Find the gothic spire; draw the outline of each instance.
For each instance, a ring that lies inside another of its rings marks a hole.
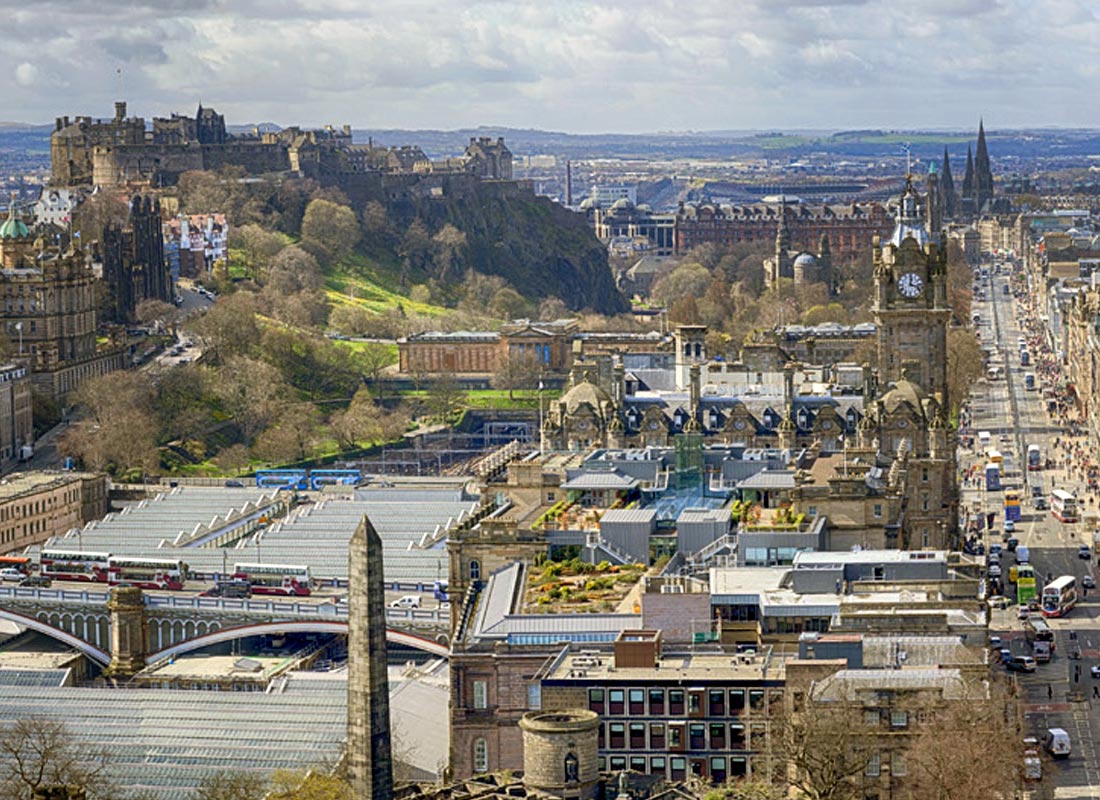
[[[980,120],[976,152],[974,163],[974,194],[978,211],[981,212],[991,202],[993,195],[993,179],[984,130],[984,121]]]
[[[967,161],[962,190],[962,197],[965,199],[974,199],[974,174],[975,166],[971,147],[968,145]]]
[[[943,198],[943,208],[944,216],[949,219],[954,218],[956,211],[957,197],[951,172],[947,148],[945,145],[943,157],[940,183],[941,191]]]

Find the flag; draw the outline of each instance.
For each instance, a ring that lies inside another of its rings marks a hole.
[[[538,386],[538,391],[542,391],[544,389],[544,385],[542,381],[539,381]]]

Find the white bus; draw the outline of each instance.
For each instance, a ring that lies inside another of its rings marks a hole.
[[[309,567],[304,565],[287,565],[252,563],[236,563],[234,567],[234,579],[249,581],[253,594],[265,594],[307,596],[311,594],[312,581]]]
[[[112,585],[127,584],[145,589],[176,590],[183,589],[186,578],[187,565],[179,559],[165,559],[111,556],[108,561],[108,582]]]
[[[40,575],[58,580],[93,582],[107,582],[110,553],[103,552],[49,549],[43,549],[40,554]]]
[[[1077,498],[1072,494],[1060,489],[1056,489],[1052,491],[1050,498],[1050,506],[1052,515],[1056,518],[1065,523],[1073,523],[1079,521],[1079,511]]]
[[[1076,591],[1076,579],[1069,575],[1065,575],[1044,586],[1042,593],[1042,613],[1044,617],[1063,617],[1075,607],[1077,598]]]

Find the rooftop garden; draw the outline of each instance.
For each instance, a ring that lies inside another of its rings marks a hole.
[[[593,613],[614,611],[647,571],[646,565],[639,563],[621,565],[613,565],[606,561],[593,565],[576,558],[565,561],[545,560],[534,565],[529,572],[523,610],[527,613]]]

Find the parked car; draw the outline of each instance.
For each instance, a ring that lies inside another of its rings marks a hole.
[[[1019,542],[1018,538],[1014,537],[1009,537],[1006,543],[1007,550],[1011,552],[1015,552],[1019,546]]]
[[[0,569],[0,581],[9,582],[22,582],[26,576],[23,572],[18,569],[10,567]]]
[[[1021,620],[1027,619],[1029,615],[1029,610],[1027,604],[1021,604],[1017,606],[1017,618]]]
[[[1091,574],[1087,574],[1082,577],[1082,584],[1083,588],[1092,589],[1096,589],[1096,582]]]
[[[19,586],[26,587],[47,588],[52,585],[52,580],[49,576],[35,575],[28,575],[19,582]]]
[[[1091,560],[1091,548],[1087,545],[1080,545],[1078,549],[1078,558],[1085,560]]]
[[[1000,650],[1002,646],[1002,637],[995,635],[989,637],[989,645],[991,649],[996,650]]]
[[[1050,728],[1043,734],[1043,744],[1046,750],[1055,758],[1065,758],[1069,756],[1071,752],[1071,744],[1069,735],[1064,729],[1058,728]]]
[[[1015,532],[1015,523],[1012,519],[1008,519],[1004,521],[1004,533],[1010,534]]]
[[[1035,510],[1048,510],[1048,505],[1046,499],[1041,497],[1035,499],[1034,504]]]
[[[1090,673],[1092,678],[1096,678],[1100,679],[1100,665],[1093,665],[1090,669]]]
[[[988,576],[991,578],[1000,578],[1002,573],[1000,565],[997,563],[991,563],[988,568]]]

